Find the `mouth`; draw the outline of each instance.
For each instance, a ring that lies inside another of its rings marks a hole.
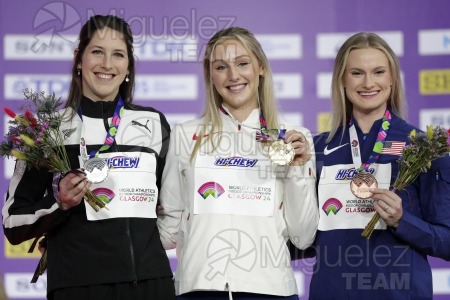
[[[227,86],[227,90],[228,88],[231,92],[235,93],[238,93],[243,90],[246,86],[248,84],[237,84],[239,85],[235,85]]]
[[[379,91],[372,91],[368,92],[358,92],[359,95],[363,97],[371,97],[375,96],[379,94]]]
[[[95,73],[95,74],[98,79],[105,80],[110,80],[116,75],[111,74],[101,73]]]

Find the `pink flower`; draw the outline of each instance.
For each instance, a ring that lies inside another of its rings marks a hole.
[[[450,127],[447,131],[447,143],[450,148]]]
[[[36,119],[34,117],[30,111],[25,111],[25,116],[28,121],[29,121],[32,126],[32,127],[36,128],[38,124]]]
[[[6,107],[3,108],[6,114],[12,118],[15,118],[16,116],[16,114],[10,109]]]

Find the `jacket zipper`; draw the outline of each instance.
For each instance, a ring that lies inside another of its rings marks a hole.
[[[132,277],[133,285],[136,286],[137,284],[137,279],[136,268],[134,250],[133,243],[132,241],[130,229],[130,220],[128,219],[126,219],[126,233],[129,240],[130,257],[132,270]]]
[[[233,300],[231,289],[228,282],[227,284],[226,282],[225,287],[225,291],[228,291],[229,299],[229,300]]]

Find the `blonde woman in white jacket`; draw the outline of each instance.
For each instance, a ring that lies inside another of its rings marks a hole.
[[[238,26],[218,31],[208,42],[203,63],[206,92],[206,109],[203,117],[177,126],[173,130],[164,172],[160,197],[161,207],[158,224],[163,244],[166,249],[177,247],[178,264],[175,276],[176,295],[180,299],[297,299],[297,288],[286,243],[289,238],[296,247],[303,249],[311,245],[314,240],[318,222],[318,211],[315,187],[315,159],[311,134],[306,128],[289,126],[278,122],[271,70],[267,59],[260,45],[251,32]]]

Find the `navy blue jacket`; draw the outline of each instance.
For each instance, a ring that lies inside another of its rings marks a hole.
[[[310,288],[310,299],[422,299],[432,299],[432,273],[427,259],[428,255],[450,260],[450,159],[448,155],[434,161],[427,173],[422,173],[415,182],[399,193],[403,201],[403,216],[397,229],[375,230],[369,240],[361,236],[362,229],[344,229],[324,231],[318,231],[313,251],[316,255],[316,262]],[[352,158],[349,144],[327,155],[324,155],[328,133],[323,133],[314,138],[317,163],[317,175],[319,179],[323,166],[330,166],[338,164],[352,164]],[[365,138],[360,128],[355,124],[361,149],[362,161],[366,162],[372,151],[381,121],[376,121]],[[386,141],[408,141],[407,137],[413,127],[394,114]],[[392,163],[391,185],[393,184],[398,172],[398,155],[381,154],[377,163],[382,164]],[[327,145],[329,149],[349,142],[349,131],[346,127],[343,137],[341,128]],[[340,191],[336,191],[337,197]]]

